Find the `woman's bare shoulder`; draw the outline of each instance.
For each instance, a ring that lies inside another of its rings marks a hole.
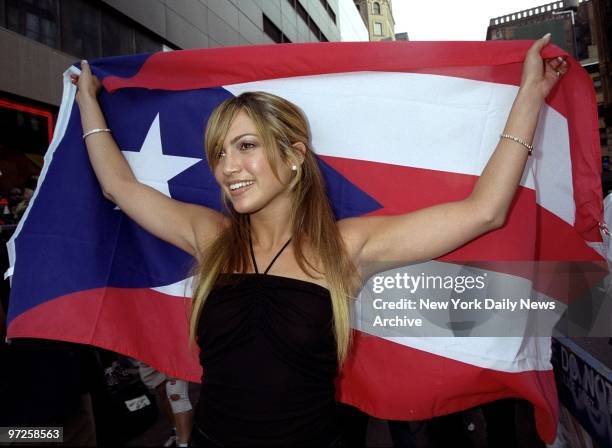
[[[357,217],[352,218],[347,218],[336,221],[337,226],[346,249],[350,258],[356,261],[366,241],[366,233],[364,232],[365,228],[368,224],[367,218]]]
[[[230,218],[224,214],[207,208],[207,211],[196,216],[193,221],[193,229],[195,237],[196,249],[197,253],[195,255],[199,258],[219,236],[222,232],[230,226],[231,222]]]

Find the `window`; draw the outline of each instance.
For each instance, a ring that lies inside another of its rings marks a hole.
[[[278,27],[264,14],[263,17],[263,26],[265,34],[269,36],[274,42],[278,43],[282,43],[282,33]]]
[[[6,0],[6,16],[7,28],[20,34],[54,48],[59,48],[59,4],[58,0],[33,0],[26,2],[19,0]]]
[[[7,27],[6,20],[6,0],[0,0],[0,26],[5,28]]]
[[[380,3],[376,2],[374,2],[372,6],[373,12],[373,14],[378,15],[382,14],[381,13],[381,10]]]
[[[319,41],[324,42],[328,42],[328,39],[321,30],[306,10],[301,4],[299,0],[288,0],[289,4],[295,9],[297,13],[302,19],[306,25],[313,33]],[[328,12],[334,21],[335,23],[335,15],[328,4]],[[286,42],[292,42],[283,35]],[[265,20],[264,25],[265,27]]]
[[[130,27],[126,20],[121,17],[108,16],[103,18],[102,23],[102,33],[101,37],[102,47],[102,56],[115,56],[119,55],[130,54],[134,52],[134,31],[132,27]]]
[[[336,16],[333,10],[327,1],[328,0],[320,0],[320,2],[330,17],[335,24],[336,22]]]
[[[135,53],[150,53],[160,51],[166,51],[163,44],[149,35],[137,29],[135,31]]]
[[[382,23],[374,22],[374,35],[381,36],[383,35],[383,30]]]
[[[307,12],[304,7],[303,7],[299,1],[297,1],[296,5],[296,9],[298,13],[298,14],[307,25],[309,22],[309,16]]]
[[[274,42],[279,43],[291,43],[291,41],[264,13],[263,16],[264,31]]]
[[[312,18],[311,19],[309,23],[309,27],[312,32],[319,41],[321,40],[321,32],[319,28]]]
[[[164,40],[118,12],[99,1],[84,0],[0,0],[0,26],[4,26],[27,37],[80,58],[94,58],[105,56],[161,51],[164,44]]]
[[[329,4],[327,4],[327,10],[328,14],[334,23],[336,23],[337,19],[336,20],[336,15],[333,10]]]
[[[62,50],[66,52],[77,56],[81,58],[92,59],[102,56],[101,41],[101,18],[100,10],[93,5],[81,0],[72,0],[69,5],[62,4],[61,18],[62,22]]]

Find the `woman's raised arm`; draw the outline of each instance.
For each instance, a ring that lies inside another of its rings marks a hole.
[[[90,160],[105,197],[117,204],[123,212],[149,232],[195,256],[199,251],[198,243],[217,235],[224,225],[223,215],[209,208],[172,199],[152,188],[139,182],[135,177],[129,165],[109,132],[96,132],[87,136],[85,140]],[[82,60],[80,76],[72,75],[72,81],[78,88],[76,100],[80,110],[82,124],[84,133],[96,129],[106,129],[107,125],[97,99],[101,86],[99,79],[92,73],[88,63]]]
[[[497,146],[469,197],[460,201],[437,205],[403,215],[355,218],[340,221],[339,226],[350,254],[365,273],[370,272],[370,268],[381,270],[412,263],[430,260],[445,254],[487,232],[503,225],[510,206],[523,173],[528,154],[527,148],[521,143],[509,138],[501,138]],[[543,61],[539,53],[550,42],[550,34],[534,42],[528,51],[524,62],[522,80],[503,133],[521,139],[526,143],[532,141],[537,124],[539,112],[544,100],[557,81],[568,70],[566,61],[559,58]]]

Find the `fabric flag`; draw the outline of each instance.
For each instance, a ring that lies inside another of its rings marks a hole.
[[[210,112],[223,100],[246,91],[260,90],[277,94],[299,105],[309,118],[313,140],[337,217],[404,213],[438,203],[462,199],[468,195],[496,145],[520,83],[523,59],[531,42],[523,41],[437,43],[413,42],[293,44],[179,51],[102,59],[89,63],[105,87],[99,99],[116,141],[139,180],[173,198],[221,209],[220,192],[203,157],[203,132]],[[74,86],[68,81],[72,66],[64,75],[64,93],[53,141],[46,155],[38,189],[9,246],[12,280],[8,337],[39,337],[96,345],[135,357],[173,376],[199,382],[202,374],[195,353],[188,348],[187,332],[190,256],[145,232],[103,196],[86,154]],[[338,378],[338,399],[380,418],[414,420],[425,419],[506,397],[522,397],[533,403],[539,435],[547,442],[554,440],[558,410],[548,337],[380,337],[355,322],[355,349]],[[517,261],[532,260],[597,262],[603,259],[588,244],[601,242],[599,227],[602,216],[599,141],[596,106],[591,79],[571,57],[570,68],[544,105],[531,156],[506,225],[437,260],[442,263]],[[503,274],[530,281],[545,296],[564,300],[567,290],[502,267]],[[565,56],[565,52],[551,45],[544,50],[544,57]]]

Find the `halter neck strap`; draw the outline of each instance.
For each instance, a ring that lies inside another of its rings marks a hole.
[[[290,238],[277,253],[268,266],[265,270],[263,274],[267,274],[270,269],[274,263],[285,249],[291,242],[292,238]],[[255,273],[259,274],[258,267],[255,258],[251,237],[249,232],[249,244],[251,257]]]

